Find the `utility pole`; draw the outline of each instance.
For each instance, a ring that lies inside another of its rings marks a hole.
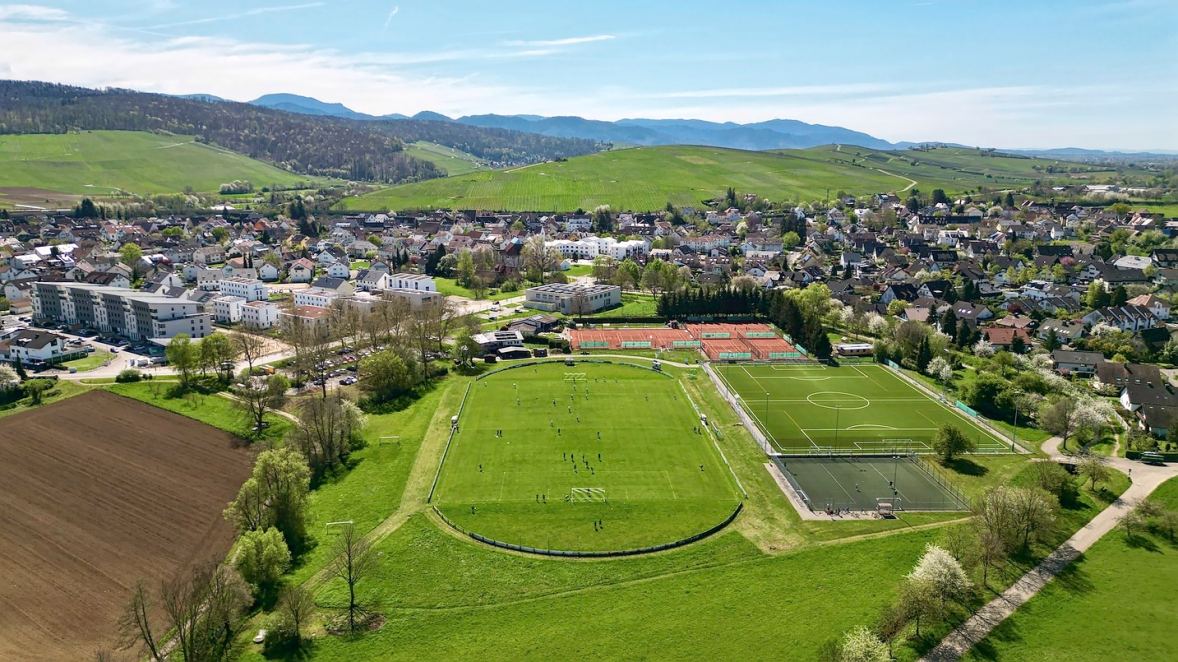
[[[836,414],[835,437],[835,448],[838,449],[839,420],[839,416],[841,411],[841,405],[836,405]]]

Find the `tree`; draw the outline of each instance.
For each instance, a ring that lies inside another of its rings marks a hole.
[[[790,231],[783,234],[781,238],[783,249],[788,251],[796,247],[801,243],[801,239],[798,233],[794,231]]]
[[[864,626],[858,626],[844,634],[840,647],[840,662],[889,662],[891,658],[889,647],[874,633]]]
[[[628,258],[622,261],[615,276],[614,284],[626,289],[635,289],[637,286],[642,276],[642,268],[635,262],[632,259]]]
[[[260,335],[247,331],[237,331],[229,337],[235,348],[236,354],[246,361],[248,370],[252,374],[255,361],[265,354],[268,342],[266,338]]]
[[[932,192],[932,204],[936,205],[939,204],[948,204],[949,200],[943,189],[934,189]]]
[[[967,596],[973,585],[958,561],[944,549],[930,542],[913,570],[907,577],[908,581],[921,592],[934,599],[943,610],[949,603],[959,600]]]
[[[135,649],[139,655],[148,657],[151,661],[164,659],[151,622],[156,606],[147,585],[142,581],[137,581],[131,597],[118,621],[118,631],[119,635],[117,645],[122,650]]]
[[[1115,307],[1125,306],[1129,298],[1127,291],[1124,285],[1118,285],[1115,289],[1113,293],[1110,306]]]
[[[305,532],[305,507],[310,484],[310,471],[306,461],[298,452],[288,449],[276,449],[262,452],[256,460],[251,476],[240,488],[237,497],[224,511],[224,517],[235,525],[239,533],[272,527],[278,528],[290,549],[299,549]]]
[[[551,272],[555,271],[563,258],[562,254],[553,247],[547,245],[543,236],[539,235],[533,235],[527,239],[521,252],[524,270],[530,280],[537,282],[543,282],[546,275]]]
[[[591,217],[592,228],[599,233],[610,233],[613,229],[613,219],[610,206],[606,205],[602,205],[595,208]]]
[[[237,408],[249,419],[255,432],[260,433],[266,425],[265,420],[266,414],[279,409],[285,404],[289,383],[285,376],[277,374],[266,377],[252,377],[244,373],[240,382],[232,390]]]
[[[1024,549],[1028,548],[1032,540],[1042,539],[1046,537],[1055,521],[1055,512],[1058,506],[1056,499],[1042,489],[1020,487],[1012,489],[1012,522],[1016,536],[1021,539],[1021,544]]]
[[[932,377],[945,387],[951,383],[954,377],[954,372],[952,367],[946,359],[940,355],[930,361],[926,369],[926,374]]]
[[[593,261],[591,274],[596,281],[600,283],[609,283],[613,281],[618,271],[618,261],[610,255],[598,255]]]
[[[941,458],[943,464],[950,463],[955,455],[976,451],[976,442],[951,423],[944,423],[936,433],[933,441],[934,449]]]
[[[418,381],[415,369],[395,352],[388,350],[375,353],[362,361],[362,369],[365,376],[360,385],[373,401],[380,403],[387,402],[409,392]]]
[[[20,378],[16,371],[12,368],[4,364],[0,364],[0,391],[7,390],[13,388],[19,384]]]
[[[1077,465],[1077,473],[1090,483],[1090,489],[1095,490],[1096,484],[1107,481],[1111,475],[1103,457],[1093,454],[1084,454]]]
[[[1111,299],[1104,287],[1103,281],[1098,280],[1089,284],[1087,291],[1084,298],[1084,303],[1088,308],[1097,309],[1106,307],[1110,304]]]
[[[127,266],[131,267],[134,272],[138,273],[139,262],[143,255],[142,249],[137,245],[133,243],[126,243],[119,249],[121,262]]]
[[[218,333],[213,333],[200,341],[198,351],[202,374],[206,368],[212,368],[219,379],[226,382],[232,377],[234,365],[238,355],[238,349],[234,342],[224,334]]]
[[[1074,398],[1065,396],[1056,398],[1052,401],[1044,402],[1039,411],[1039,425],[1043,429],[1062,438],[1062,447],[1066,449],[1068,440],[1077,428],[1076,413],[1077,404]]]
[[[377,567],[378,559],[371,545],[370,541],[360,535],[352,524],[347,524],[339,531],[333,547],[334,557],[326,569],[330,575],[342,581],[348,589],[348,603],[346,607],[349,631],[353,633],[357,632],[357,616],[370,613],[370,603],[358,594],[358,587]]]
[[[277,605],[277,612],[280,618],[280,629],[285,631],[277,634],[286,634],[285,638],[294,649],[300,648],[302,643],[302,631],[315,609],[315,602],[313,594],[302,586],[291,586],[284,590],[280,596]]]
[[[20,357],[19,356],[15,358],[13,364],[13,368],[17,375],[20,380],[27,380],[28,376],[27,372]]]
[[[1061,347],[1062,345],[1055,328],[1050,328],[1042,343],[1042,348],[1049,352],[1053,352]]]
[[[483,299],[487,292],[487,283],[482,277],[475,275],[477,276],[472,277],[470,281],[469,287],[474,295],[474,299]]]
[[[147,654],[154,660],[195,660],[219,662],[231,659],[235,641],[245,623],[242,617],[250,601],[248,588],[239,575],[230,568],[213,563],[195,567],[190,572],[163,583],[158,590],[158,599],[151,599],[145,587],[138,585],[119,624],[121,648],[125,650],[135,648]],[[149,617],[156,612],[162,613],[164,621],[157,633]],[[166,653],[161,643],[165,634],[169,635],[170,648]]]
[[[477,333],[477,327],[470,323],[466,323],[460,327],[455,337],[454,347],[456,356],[463,365],[473,365],[473,359],[479,356],[481,352],[481,347],[474,337]]]
[[[271,590],[291,564],[291,554],[283,536],[276,528],[271,527],[264,530],[259,529],[244,532],[239,539],[237,557],[235,563],[237,570],[245,581],[253,587],[255,595]]]
[[[994,346],[987,340],[983,339],[978,341],[973,345],[972,350],[973,354],[981,358],[989,358],[993,356],[995,352]]]
[[[165,349],[165,356],[170,366],[179,373],[181,386],[186,387],[190,385],[194,371],[200,365],[199,354],[196,346],[194,346],[189,335],[181,333],[171,339]]]
[[[455,270],[458,283],[465,287],[469,287],[476,272],[472,252],[469,250],[462,250],[458,255]]]
[[[314,476],[321,477],[341,465],[361,438],[361,432],[366,423],[364,415],[355,404],[338,393],[325,398],[312,398],[305,401],[298,414],[298,420],[288,437],[288,444],[303,455]]]
[[[23,386],[25,392],[30,399],[33,405],[40,405],[46,392],[52,389],[54,385],[53,381],[46,379],[33,379],[25,382]]]

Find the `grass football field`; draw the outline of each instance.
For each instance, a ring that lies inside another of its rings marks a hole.
[[[952,423],[977,442],[979,451],[1010,451],[1010,441],[996,437],[953,407],[928,397],[883,366],[870,364],[835,367],[804,365],[763,365],[721,364],[713,367],[780,451],[831,448],[861,452],[882,452],[896,449],[922,453],[932,451],[932,438],[944,423]]]
[[[466,530],[512,544],[568,551],[623,550],[672,542],[706,530],[724,521],[740,500],[734,480],[708,435],[692,430],[700,424],[677,378],[625,365],[547,363],[494,373],[472,385],[455,437],[442,469],[435,501],[446,516]]]

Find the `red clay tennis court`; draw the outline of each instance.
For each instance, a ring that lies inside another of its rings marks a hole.
[[[575,330],[571,332],[572,345],[577,349],[640,349],[644,348],[659,349],[695,348],[699,346],[686,330],[659,328],[622,328],[612,329]]]
[[[700,349],[712,360],[777,360],[796,359],[802,356],[795,347],[785,340],[767,324],[688,324],[685,329],[651,328],[630,328],[575,330],[571,332],[573,348],[582,350],[599,349]]]

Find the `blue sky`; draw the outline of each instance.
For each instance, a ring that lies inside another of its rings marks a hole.
[[[433,110],[454,116],[480,113],[576,115],[597,119],[688,117],[739,123],[781,118],[844,126],[891,140],[946,141],[1005,148],[1080,147],[1107,149],[1178,149],[1178,0],[868,0],[679,2],[598,0],[594,2],[370,0],[26,0],[25,5],[0,2],[0,78],[48,80],[88,86],[118,86],[167,93],[208,93],[243,101],[276,91],[304,94],[373,114]]]

